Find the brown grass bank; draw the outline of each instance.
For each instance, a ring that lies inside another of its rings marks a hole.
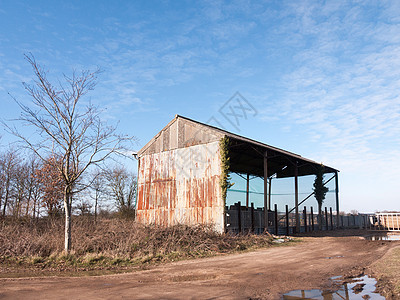
[[[378,290],[388,299],[400,299],[400,246],[391,249],[380,259],[373,264],[372,264],[370,268],[373,275],[378,281]]]
[[[14,273],[19,269],[57,271],[121,270],[136,267],[142,267],[152,263],[172,261],[190,258],[211,256],[219,254],[258,248],[271,245],[271,238],[267,236],[246,235],[238,236],[216,233],[208,226],[196,226],[192,227],[181,225],[168,228],[140,225],[131,220],[117,219],[101,219],[95,223],[92,219],[84,217],[77,217],[73,220],[72,251],[67,256],[63,251],[64,224],[62,219],[33,221],[27,220],[0,220],[0,273]]]

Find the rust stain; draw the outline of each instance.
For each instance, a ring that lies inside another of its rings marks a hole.
[[[138,197],[136,198],[140,199],[143,199],[143,185],[139,185],[138,188]],[[139,201],[138,200],[136,209],[138,210],[142,210],[143,208],[143,201]]]
[[[163,179],[157,179],[152,181],[153,183],[166,182],[174,181],[176,179],[172,178],[167,178]]]
[[[218,148],[214,147],[212,152],[207,152],[208,157],[203,162],[192,161],[196,156],[193,151],[207,151],[201,148],[207,147],[203,145],[196,150],[186,148],[173,150],[142,156],[139,163],[138,180],[137,221],[147,224],[154,224],[164,226],[169,226],[181,223],[190,225],[199,224],[221,223],[221,218],[220,214],[223,214],[223,206],[220,189],[219,180],[220,176],[219,153]]]

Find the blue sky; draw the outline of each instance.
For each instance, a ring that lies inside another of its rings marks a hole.
[[[18,116],[18,107],[6,93],[10,92],[22,102],[29,101],[21,85],[22,80],[28,82],[32,79],[32,71],[23,57],[24,53],[32,52],[39,63],[45,66],[55,78],[72,71],[100,66],[103,70],[96,88],[89,96],[92,102],[105,109],[103,117],[111,122],[119,122],[120,131],[134,135],[139,139],[138,150],[178,113],[206,123],[211,117],[221,118],[218,110],[237,90],[258,110],[256,115],[249,115],[236,129],[228,123],[223,124],[226,129],[302,155],[340,169],[340,190],[342,209],[348,211],[399,210],[400,148],[400,2],[394,1],[197,1],[10,1],[0,0],[0,118],[7,119]],[[3,132],[2,145],[13,139]]]

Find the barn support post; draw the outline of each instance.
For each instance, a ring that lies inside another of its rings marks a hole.
[[[242,230],[241,209],[241,203],[240,200],[237,204],[237,210],[238,226],[238,233],[241,234]]]
[[[285,206],[286,212],[286,235],[289,235],[290,231],[288,230],[290,230],[289,225],[290,227],[289,220],[289,210],[288,205]]]
[[[341,227],[339,213],[339,188],[338,177],[338,173],[336,170],[335,175],[335,185],[336,203],[336,222],[337,220],[336,228]]]
[[[326,230],[329,230],[328,225],[328,214],[327,207],[325,207],[325,220]]]
[[[246,181],[246,208],[250,207],[249,206],[249,174],[247,174]]]
[[[272,182],[272,178],[269,178],[269,185],[268,200],[268,207],[271,208],[271,198]]]
[[[278,211],[277,204],[274,204],[274,215],[275,231],[275,235],[278,235],[279,231],[278,224],[279,223],[278,218]]]
[[[296,160],[295,169],[295,178],[294,176],[295,182],[295,210],[296,228],[296,232],[300,233],[300,223],[299,210],[298,205],[299,207],[298,198],[298,164]]]
[[[252,201],[251,206],[251,233],[255,233],[255,229],[254,216],[254,204]]]
[[[309,231],[308,230],[307,225],[308,227],[307,220],[307,210],[305,205],[304,207],[303,213],[304,217],[304,222],[305,232]]]
[[[264,229],[267,233],[268,231],[268,223],[269,225],[268,218],[268,174],[268,162],[267,151],[265,151],[264,156]]]
[[[312,205],[310,209],[311,211],[311,231],[314,231],[314,219],[313,208]]]

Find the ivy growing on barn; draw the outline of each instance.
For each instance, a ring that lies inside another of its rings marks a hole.
[[[222,137],[224,138],[221,138],[219,144],[220,148],[221,168],[220,186],[222,191],[222,197],[224,201],[224,203],[226,202],[227,192],[228,188],[229,188],[233,185],[230,181],[229,169],[230,169],[229,147],[230,140],[226,137]]]

